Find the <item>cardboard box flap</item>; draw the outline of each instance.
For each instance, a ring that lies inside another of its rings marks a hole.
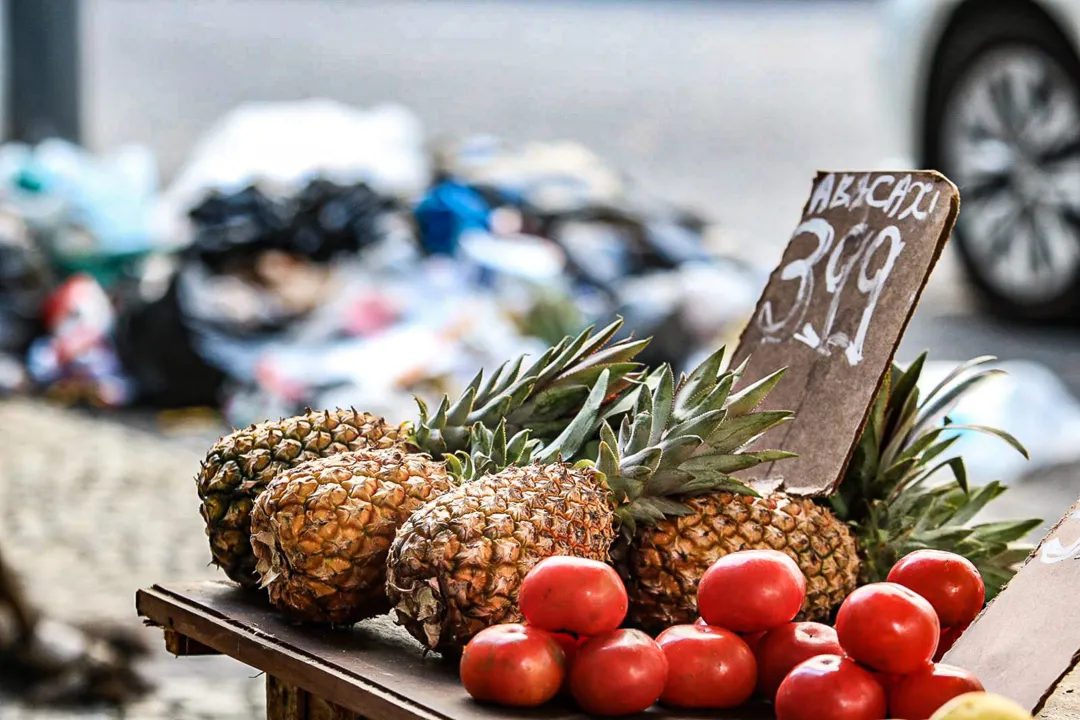
[[[942,660],[976,673],[988,691],[1006,695],[1033,712],[1039,709],[1064,675],[1075,665],[1080,646],[1080,504],[1079,500],[1054,526],[1010,582],[963,634]]]
[[[851,457],[872,404],[932,270],[952,229],[959,207],[959,192],[949,180],[937,172],[819,172],[801,219],[740,340],[733,363],[750,358],[743,383],[754,382],[781,367],[788,367],[784,378],[763,404],[761,410],[793,410],[796,419],[768,434],[768,447],[795,452],[800,456],[754,470],[743,479],[763,478],[793,494],[818,495],[833,493]]]

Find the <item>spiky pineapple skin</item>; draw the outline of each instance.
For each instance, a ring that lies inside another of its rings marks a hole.
[[[254,425],[221,438],[211,447],[200,468],[196,481],[213,562],[231,579],[245,587],[257,587],[259,579],[255,569],[256,560],[250,545],[250,515],[254,500],[278,473],[306,461],[357,449],[394,447],[405,443],[406,427],[389,424],[380,417],[353,410],[312,411],[300,416]]]
[[[385,591],[387,553],[399,527],[415,510],[452,487],[444,464],[425,455],[389,450],[349,452],[309,461],[280,473],[256,499],[251,517],[251,543],[257,562],[256,568],[273,605],[295,621],[306,623],[351,624],[390,610]]]
[[[696,593],[700,578],[712,563],[728,553],[752,549],[771,549],[783,552],[796,561],[807,577],[807,595],[800,614],[801,619],[823,619],[857,586],[859,567],[857,547],[849,528],[829,511],[810,500],[775,492],[762,498],[727,493],[715,493],[687,499],[690,515],[666,518],[654,526],[638,530],[627,563],[630,621],[653,633],[671,625],[693,622],[697,618]]]
[[[525,574],[543,558],[555,555],[570,555],[606,561],[614,536],[614,516],[603,481],[603,475],[590,467],[574,468],[559,464],[518,466],[462,485],[436,499],[411,516],[399,531],[389,553],[387,572],[387,593],[396,611],[397,620],[420,642],[432,650],[445,651],[460,647],[481,630],[494,624],[521,621],[516,598]]]

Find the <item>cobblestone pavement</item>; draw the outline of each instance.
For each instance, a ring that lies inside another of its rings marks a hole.
[[[168,437],[125,423],[58,409],[32,400],[0,400],[0,542],[34,601],[59,618],[74,621],[97,619],[140,625],[133,608],[136,588],[169,579],[220,578],[219,572],[207,566],[208,555],[193,478],[206,441],[199,439]],[[144,630],[154,652],[143,671],[158,686],[154,692],[121,715],[101,710],[80,712],[32,710],[0,697],[0,720],[113,717],[180,720],[208,718],[234,720],[264,717],[263,681],[253,670],[224,657],[172,659],[164,650],[159,631]]]

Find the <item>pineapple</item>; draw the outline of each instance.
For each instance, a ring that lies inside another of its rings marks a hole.
[[[385,588],[387,552],[398,528],[415,510],[464,479],[525,460],[537,444],[522,433],[507,445],[503,426],[492,432],[476,424],[466,461],[451,457],[449,462],[434,461],[429,455],[404,453],[401,449],[353,451],[309,461],[280,473],[256,499],[251,518],[251,541],[262,586],[267,588],[271,602],[295,622],[346,625],[389,611]]]
[[[662,520],[637,532],[627,565],[631,620],[650,631],[696,618],[696,586],[707,567],[724,554],[747,548],[770,548],[785,551],[797,561],[808,579],[808,595],[801,616],[808,619],[825,619],[856,585],[884,580],[895,561],[911,550],[930,547],[954,551],[972,559],[984,577],[989,599],[1011,575],[1015,565],[1026,557],[1029,548],[1013,544],[1041,522],[1029,520],[968,526],[968,520],[1005,489],[998,483],[969,490],[962,460],[955,458],[932,464],[957,438],[941,438],[953,425],[944,415],[962,394],[1000,370],[974,370],[992,358],[979,358],[961,366],[920,404],[916,384],[925,360],[925,353],[905,372],[894,366],[875,402],[873,413],[837,493],[822,501],[776,493],[759,498],[720,493],[689,499],[691,514]],[[928,483],[929,478],[945,466],[953,471],[952,481]],[[999,436],[1026,455],[1020,443],[998,429],[975,427]]]
[[[444,463],[419,454],[406,454],[398,449],[347,452],[306,462],[280,473],[256,499],[251,518],[251,541],[263,587],[268,589],[271,602],[294,620],[302,622],[349,624],[390,610],[384,592],[386,555],[399,525],[417,509],[452,486]]]
[[[823,619],[857,586],[860,564],[855,541],[847,525],[812,500],[776,492],[760,497],[722,492],[686,499],[689,515],[665,518],[655,525],[639,529],[624,569],[630,601],[629,621],[653,634],[669,626],[693,622],[697,617],[696,593],[698,581],[713,562],[732,552],[751,549],[772,549],[784,552],[795,560],[807,579],[807,593],[799,619]]]
[[[220,439],[213,445],[202,463],[196,480],[213,562],[225,571],[228,577],[246,587],[257,587],[259,580],[250,542],[250,515],[255,498],[278,473],[306,461],[356,449],[396,447],[406,438],[406,428],[392,425],[377,417],[352,410],[315,412],[275,422],[264,423],[240,430]]]
[[[321,411],[241,429],[217,441],[206,456],[196,479],[213,560],[231,579],[246,587],[257,587],[260,581],[250,541],[250,514],[256,497],[278,473],[307,461],[353,450],[398,448],[406,452],[425,452],[435,457],[467,449],[472,427],[478,423],[490,429],[505,421],[515,434],[526,424],[539,439],[557,436],[581,407],[600,374],[606,370],[609,381],[602,412],[609,414],[620,412],[640,366],[632,361],[649,341],[626,339],[607,345],[622,325],[617,320],[595,334],[592,327],[555,345],[526,368],[525,355],[503,365],[485,382],[480,372],[454,404],[446,397],[430,417],[422,401],[417,424],[390,425],[384,419],[353,410]]]
[[[561,462],[513,467],[478,481],[468,482],[423,508],[403,525],[391,548],[387,577],[387,593],[396,607],[398,622],[428,648],[443,651],[464,645],[473,635],[490,625],[521,621],[517,606],[517,591],[526,572],[543,558],[555,555],[572,555],[606,562],[615,536],[613,509],[603,476],[593,467],[573,467]]]
[[[520,620],[516,596],[525,573],[544,557],[566,554],[608,561],[616,537],[633,538],[636,526],[657,522],[666,516],[690,513],[691,509],[674,499],[724,489],[735,492],[752,492],[727,474],[790,455],[777,451],[741,452],[749,441],[792,417],[788,412],[756,413],[751,412],[781,377],[780,371],[734,395],[731,390],[742,371],[721,372],[722,348],[676,386],[670,368],[664,365],[647,379],[653,389],[638,387],[631,416],[624,416],[618,438],[606,422],[600,423],[599,461],[571,465],[561,460],[565,446],[573,453],[595,425],[606,391],[607,373],[602,373],[581,411],[558,438],[536,451],[533,464],[505,469],[452,489],[413,514],[399,530],[388,559],[387,592],[401,624],[426,647],[442,651],[461,646],[482,629],[493,624]]]

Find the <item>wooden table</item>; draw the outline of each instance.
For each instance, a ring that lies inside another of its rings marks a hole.
[[[157,585],[137,592],[136,609],[149,623],[164,628],[167,648],[176,655],[224,654],[267,674],[267,717],[273,720],[452,720],[530,718],[548,720],[587,720],[585,715],[568,706],[551,705],[541,710],[517,711],[478,704],[470,699],[458,681],[456,663],[431,653],[425,657],[421,647],[387,616],[366,621],[346,630],[302,628],[286,624],[258,592],[246,592],[225,581]],[[728,720],[767,720],[773,717],[766,706],[724,714],[680,715],[655,708],[645,715],[654,720],[712,718]]]
[[[553,705],[542,710],[516,711],[477,704],[467,696],[457,679],[456,663],[434,654],[425,655],[418,644],[386,616],[367,621],[347,630],[302,628],[286,624],[258,592],[246,592],[225,581],[157,585],[137,592],[136,609],[149,623],[164,628],[167,648],[177,656],[224,654],[267,674],[267,717],[272,720],[458,720],[491,719],[586,720],[586,716],[567,706]],[[1080,720],[1080,665],[1064,677],[1036,715],[1042,720]],[[649,720],[697,720],[705,717],[720,720],[770,720],[773,716],[767,707],[753,707],[727,713],[681,715],[655,708],[646,713]]]

